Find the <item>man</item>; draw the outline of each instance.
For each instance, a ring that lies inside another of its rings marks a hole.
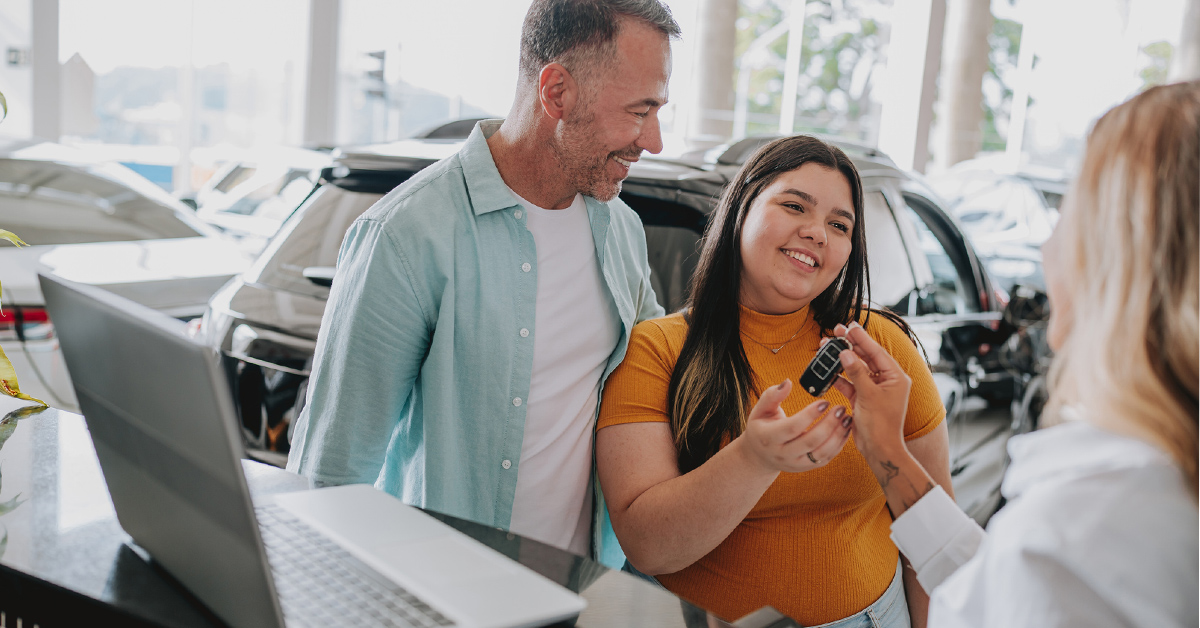
[[[659,0],[534,0],[523,25],[518,93],[507,119],[480,123],[457,154],[430,167],[386,196],[355,222],[347,232],[320,333],[306,405],[297,422],[288,468],[323,484],[371,483],[416,505],[502,528],[584,555],[592,548],[593,508],[592,453],[594,422],[602,382],[624,356],[629,331],[640,320],[663,315],[651,286],[642,223],[617,196],[631,163],[644,151],[658,153],[662,147],[657,114],[667,99],[671,38],[679,35],[677,24]]]

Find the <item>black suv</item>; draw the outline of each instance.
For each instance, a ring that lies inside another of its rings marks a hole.
[[[1004,367],[1000,346],[1008,332],[991,282],[959,226],[928,187],[873,149],[835,141],[855,162],[863,181],[872,300],[904,316],[923,344],[948,411],[954,481],[959,503],[982,523],[999,504],[999,485],[1006,462],[1004,445],[1015,423],[1009,403],[1029,376]],[[317,336],[339,248],[349,224],[385,194],[423,168],[457,151],[462,141],[422,139],[341,151],[324,171],[316,187],[284,223],[252,268],[227,284],[212,297],[199,332],[223,353],[250,456],[281,466],[286,461],[290,424],[303,404]],[[673,312],[685,302],[688,283],[697,261],[698,243],[721,190],[755,149],[774,138],[758,136],[682,160],[646,158],[634,164],[620,197],[640,216],[645,226],[653,284],[662,306]]]

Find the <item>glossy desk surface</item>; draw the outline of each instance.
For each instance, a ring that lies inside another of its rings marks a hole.
[[[220,622],[136,546],[119,525],[83,417],[69,412],[25,406],[20,400],[0,397],[0,626],[35,626],[73,625],[85,617],[91,625],[179,626],[220,626]],[[483,525],[435,514],[438,518],[547,577],[581,594],[589,604],[573,625],[584,627],[663,627],[730,626],[665,591],[625,573],[610,570],[593,561]],[[243,463],[253,496],[308,489],[307,480],[279,469],[249,461]]]

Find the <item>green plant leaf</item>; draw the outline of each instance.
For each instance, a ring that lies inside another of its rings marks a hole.
[[[0,448],[2,448],[16,428],[16,421],[4,421],[0,423]]]
[[[6,502],[0,503],[0,516],[7,514],[25,502],[25,500],[20,500],[20,492],[16,496]]]
[[[0,92],[0,121],[6,118],[8,110],[6,100],[2,92]]]
[[[44,401],[30,396],[21,392],[19,386],[14,368],[1,347],[0,349],[0,393],[13,397],[37,403],[44,407],[49,406]],[[18,247],[28,245],[15,234],[9,231],[0,229],[0,238],[8,241]],[[0,103],[4,108],[5,115],[8,110],[1,94],[0,94]]]
[[[0,228],[0,238],[8,241],[15,246],[30,246],[15,234],[9,231]]]
[[[14,368],[1,347],[0,347],[0,393],[13,397],[29,401],[35,402],[43,406],[48,406],[45,402],[21,392],[19,386]]]

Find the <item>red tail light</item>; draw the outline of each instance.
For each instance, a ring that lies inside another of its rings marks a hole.
[[[0,311],[0,334],[6,336],[13,334],[20,340],[45,340],[53,337],[54,333],[48,314],[44,308],[33,306],[9,306]]]

